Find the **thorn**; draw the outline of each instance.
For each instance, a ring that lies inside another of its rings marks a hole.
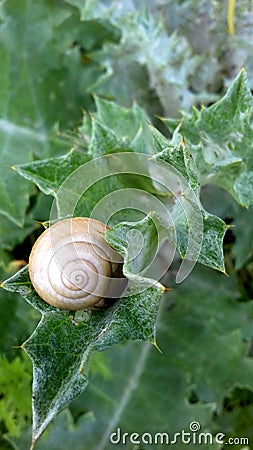
[[[163,353],[161,349],[159,347],[156,341],[156,340],[152,341],[151,340],[151,344],[156,348],[154,349],[159,350],[157,351],[163,355]]]
[[[162,121],[164,120],[164,117],[159,115],[154,114],[156,115],[153,116]]]
[[[226,224],[226,228],[228,229],[235,228],[235,225],[233,224]]]
[[[174,290],[173,289],[168,287],[162,286],[162,289],[164,293],[170,291]]]
[[[229,277],[230,276],[227,272],[225,268],[222,270],[221,269],[221,274],[222,272],[225,276]]]
[[[37,221],[36,219],[35,223],[36,223],[43,226],[46,230],[47,229],[49,225],[48,226],[49,222],[47,221],[43,221],[45,222]]]

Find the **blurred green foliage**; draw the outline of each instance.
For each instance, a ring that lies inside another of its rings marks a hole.
[[[156,116],[168,116],[179,124],[182,109],[191,126],[190,114],[192,106],[210,105],[222,96],[243,65],[247,71],[249,87],[253,90],[253,27],[252,2],[248,0],[237,2],[235,12],[235,35],[227,33],[227,2],[192,0],[146,1],[82,0],[30,2],[26,0],[1,0],[0,5],[0,50],[1,58],[0,81],[0,232],[1,282],[27,262],[32,244],[42,229],[39,223],[48,220],[52,200],[12,170],[11,166],[66,154],[74,145],[77,149],[83,146],[83,135],[88,136],[89,120],[82,122],[82,111],[93,112],[96,108],[93,93],[114,101],[129,108],[135,100],[160,130],[169,137],[170,133]],[[157,327],[157,339],[163,355],[149,345],[135,342],[117,346],[96,356],[92,364],[91,381],[87,390],[57,417],[37,446],[38,450],[59,449],[110,449],[109,435],[119,427],[128,432],[161,431],[173,432],[188,428],[191,421],[198,420],[203,430],[225,433],[227,437],[246,436],[252,441],[253,394],[252,377],[252,310],[253,274],[252,207],[247,210],[238,204],[220,187],[205,183],[201,191],[201,201],[207,211],[218,216],[231,226],[224,243],[226,266],[229,278],[205,268],[197,268],[185,283],[168,293],[161,306]],[[39,320],[39,314],[17,295],[1,290],[0,341],[0,449],[12,450],[29,448],[31,437],[30,420],[31,364],[12,347],[19,346],[26,340]],[[220,164],[218,177],[222,186],[228,184]],[[241,186],[252,192],[252,178]],[[166,282],[173,286],[173,269]],[[74,130],[83,126],[81,137]],[[246,162],[253,166],[251,154]],[[217,149],[207,139],[214,153]],[[248,129],[252,134],[252,125],[250,120]]]

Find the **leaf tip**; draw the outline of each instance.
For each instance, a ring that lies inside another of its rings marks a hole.
[[[154,114],[154,117],[162,121],[164,120],[164,117],[156,114]],[[150,125],[150,122],[148,122],[148,125]]]
[[[162,285],[162,289],[163,293],[167,292],[172,291],[172,288],[167,287]]]
[[[217,269],[220,271],[218,272],[220,272],[224,275],[228,277],[229,277],[229,274],[227,272],[225,267]]]
[[[162,351],[158,345],[155,339],[152,341],[151,340],[151,344],[156,348],[154,349],[159,350],[157,351],[163,355],[163,352]]]
[[[47,221],[43,221],[45,222],[37,221],[37,220],[34,222],[40,225],[42,225],[46,230],[49,226],[49,222]]]

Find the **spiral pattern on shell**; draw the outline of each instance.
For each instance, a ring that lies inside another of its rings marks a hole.
[[[29,260],[29,273],[33,286],[42,299],[53,306],[67,310],[75,310],[89,308],[101,301],[105,297],[110,297],[112,293],[117,291],[116,284],[117,271],[122,260],[119,254],[104,240],[103,233],[109,229],[105,224],[93,219],[79,217],[59,221],[43,232],[34,245]]]

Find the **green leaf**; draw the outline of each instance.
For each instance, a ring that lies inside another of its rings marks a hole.
[[[252,302],[241,302],[236,279],[224,277],[214,272],[210,273],[205,277],[206,269],[199,267],[197,275],[188,278],[187,282],[179,287],[172,297],[173,302],[177,305],[171,313],[171,317],[167,318],[170,323],[168,330],[170,339],[178,337],[177,326],[184,315],[184,336],[182,341],[178,340],[172,351],[173,357],[178,359],[186,369],[195,372],[194,381],[198,398],[203,401],[214,401],[221,407],[224,393],[239,381],[240,385],[253,386],[250,379],[253,368],[251,359],[248,355],[249,345],[252,334]],[[200,361],[197,369],[194,362],[196,358]],[[217,367],[219,367],[219,377],[217,377]],[[187,357],[184,363],[185,354]],[[194,339],[190,336],[195,335]]]
[[[1,139],[1,124],[0,127],[0,134],[1,150],[2,156],[0,153],[0,191],[1,199],[0,214],[4,216],[4,222],[6,218],[17,227],[21,228],[24,224],[24,214],[29,204],[29,196],[31,192],[31,186],[24,181],[20,181],[19,177],[14,173],[12,172],[11,168],[7,166],[12,164],[14,159],[13,155],[8,154],[9,145],[18,154],[20,149],[20,144],[15,143],[6,136]],[[26,151],[25,152],[21,152],[20,156],[15,157],[15,161],[20,163],[31,159],[31,153]],[[29,144],[26,140],[27,147],[29,148]],[[5,156],[7,151],[8,157]],[[8,145],[5,145],[7,141]]]
[[[194,54],[193,50],[182,33],[175,31],[169,26],[170,32],[168,32],[160,11],[161,6],[154,5],[149,2],[144,11],[141,4],[122,5],[118,7],[117,2],[111,1],[105,5],[103,0],[90,3],[89,14],[96,19],[99,10],[102,17],[108,18],[121,27],[122,35],[119,45],[106,45],[94,58],[107,67],[108,76],[96,92],[101,94],[105,92],[123,104],[129,106],[133,100],[137,99],[140,104],[145,106],[145,111],[158,112],[162,107],[166,114],[178,116],[178,109],[188,109],[192,104],[204,102],[217,97],[211,93],[206,93],[206,86],[200,87],[194,82],[194,78],[200,78],[201,64],[210,66],[209,72],[213,72],[214,70],[208,58]]]
[[[186,141],[186,145],[193,157],[199,173],[198,177],[202,186],[208,183],[213,183],[225,189],[242,205],[248,207],[253,201],[251,185],[253,180],[252,147],[253,100],[247,81],[245,70],[242,70],[232,84],[223,98],[213,105],[208,108],[204,108],[199,112],[195,110],[192,116],[185,115],[179,127]],[[172,125],[169,120],[168,126]],[[165,118],[164,123],[167,123]]]
[[[176,168],[182,176],[186,179],[190,186],[194,190],[199,187],[199,182],[197,176],[197,170],[192,160],[192,156],[188,149],[185,145],[182,139],[182,136],[176,133],[174,134],[173,139],[171,143],[155,128],[151,128],[152,135],[154,142],[154,146],[157,152],[153,159],[159,159],[164,161],[168,163],[172,166]]]
[[[170,210],[176,232],[173,239],[182,258],[185,257],[189,241],[190,227],[190,222],[195,228],[198,226],[201,241],[200,248],[200,252],[196,248],[197,261],[209,267],[225,272],[223,249],[223,240],[228,227],[221,219],[214,215],[208,213],[197,199],[199,196],[199,185],[197,175],[198,175],[196,166],[192,161],[192,157],[184,143],[174,146],[166,144],[165,138],[156,130],[152,130],[155,146],[159,152],[154,157],[155,160],[162,160],[174,167],[184,176],[184,187],[182,196],[186,202],[181,204],[180,199],[174,205],[170,206]],[[193,210],[187,211],[187,203],[191,203],[195,202]],[[185,190],[187,185],[191,187],[190,191]],[[179,137],[174,133],[174,141]],[[194,217],[197,210],[199,214]],[[193,195],[196,192],[195,200]],[[200,225],[203,220],[203,226]]]
[[[0,393],[1,397],[0,412],[1,421],[3,421],[10,436],[18,436],[25,427],[30,422],[31,416],[31,402],[30,398],[31,380],[30,364],[27,358],[23,358],[17,357],[10,362],[4,357],[0,356]],[[6,378],[6,374],[8,374],[8,378]]]
[[[139,222],[123,222],[106,232],[105,237],[108,243],[120,253],[124,258],[124,264],[123,271],[125,276],[133,282],[129,284],[131,289],[131,284],[137,285],[133,289],[137,289],[139,284],[145,286],[146,281],[139,276],[145,276],[145,273],[155,257],[157,253],[159,244],[159,231],[162,231],[162,227],[154,213],[151,213]],[[155,283],[154,279],[151,284]]]
[[[20,346],[22,342],[33,330],[36,325],[38,319],[32,310],[26,304],[24,305],[19,295],[14,295],[1,289],[0,292],[0,299],[2,311],[0,318],[1,335],[0,340],[1,354],[9,358],[17,356],[17,351],[14,347]],[[9,275],[5,272],[5,278]]]
[[[23,226],[25,212],[29,204],[30,186],[25,181],[21,182],[17,174],[11,171],[10,166],[27,163],[32,160],[33,153],[44,158],[58,147],[51,142],[51,129],[57,123],[65,127],[75,127],[81,121],[81,109],[92,107],[93,103],[88,92],[103,72],[103,68],[85,56],[87,50],[93,50],[108,41],[117,42],[121,33],[106,21],[92,21],[82,22],[77,9],[65,3],[59,5],[44,1],[38,4],[15,0],[11,2],[3,2],[1,7],[0,44],[1,69],[0,78],[1,85],[0,104],[0,188],[1,203],[0,213],[19,227]]]
[[[1,217],[0,236],[0,247],[6,250],[11,250],[17,245],[23,242],[26,237],[33,231],[35,230],[37,226],[31,216],[30,214],[26,219],[25,224],[21,227],[15,225],[9,220],[3,216]]]
[[[216,103],[208,108],[202,110],[201,114],[196,124],[198,129],[210,137],[213,141],[218,143],[228,141],[230,136],[239,131],[240,127],[244,122],[253,106],[253,102],[251,92],[248,85],[245,71],[243,68],[242,70],[234,81],[224,97]]]
[[[115,132],[103,125],[96,121],[93,121],[92,134],[89,147],[89,151],[93,158],[101,156],[107,154],[112,153],[119,150],[123,151],[124,147],[127,150],[130,146],[128,142],[118,138]]]
[[[97,97],[95,97],[95,101],[97,110],[94,114],[94,119],[92,125],[91,140],[89,149],[91,154],[94,157],[111,152],[127,149],[142,153],[153,153],[153,149],[151,136],[148,124],[148,118],[145,112],[135,102],[130,109],[121,107],[114,102]],[[84,116],[84,127],[87,122],[87,118]]]
[[[128,211],[130,221],[122,221],[122,216],[111,217],[114,211],[110,208],[107,195],[119,190],[120,194],[120,205],[124,210],[124,200],[120,191],[124,188],[142,190],[141,198],[144,206],[146,197],[143,193],[150,193],[163,204],[172,217],[176,231],[177,247],[182,257],[186,259],[189,239],[193,237],[189,222],[198,218],[203,221],[203,239],[198,261],[213,268],[225,272],[222,245],[223,238],[227,227],[221,219],[206,212],[199,200],[199,191],[200,179],[206,169],[204,151],[199,166],[195,154],[202,147],[186,140],[185,145],[177,129],[171,142],[155,129],[149,128],[149,135],[153,156],[134,154],[132,146],[130,153],[118,153],[123,140],[127,141],[125,121],[130,120],[133,141],[144,144],[145,138],[140,123],[139,110],[136,118],[131,110],[122,109],[110,102],[97,100],[99,107],[94,120],[89,121],[87,116],[77,135],[80,136],[81,148],[88,143],[87,153],[78,148],[62,158],[55,158],[16,167],[20,174],[34,182],[46,193],[55,194],[59,215],[63,217],[70,215],[74,204],[74,215],[90,216],[97,205],[101,214],[110,212],[110,221],[117,225],[106,234],[107,241],[124,256],[125,262],[123,270],[128,280],[128,294],[105,311],[91,311],[82,321],[50,306],[41,300],[32,290],[26,268],[3,284],[6,289],[22,293],[28,302],[42,313],[42,319],[34,334],[22,345],[34,362],[34,441],[38,438],[53,417],[87,386],[89,359],[92,354],[113,344],[132,339],[148,340],[155,343],[154,325],[159,303],[163,290],[161,285],[148,277],[148,270],[155,258],[160,234],[164,237],[165,229],[170,237],[171,225],[161,216],[152,213],[139,222],[133,222],[134,213]],[[178,173],[182,184],[178,192],[169,192],[163,189],[163,178],[156,178],[151,169],[155,166],[155,173],[162,172],[163,162]],[[242,351],[239,335],[235,331],[229,338],[238,349],[238,356]],[[202,238],[199,234],[194,241],[193,255],[197,254],[197,247]],[[90,158],[100,154],[100,148],[102,153],[115,152],[99,158],[89,161]],[[228,349],[227,337],[218,343]],[[229,174],[232,168],[226,161],[223,165]],[[49,387],[48,382],[55,374],[55,380]],[[106,198],[106,208],[99,202]],[[111,127],[109,121],[110,110],[112,113]],[[38,392],[43,392],[43,398],[39,397]],[[214,169],[214,177],[218,173]],[[116,177],[108,177],[115,173]],[[88,182],[88,190],[84,189]],[[84,165],[87,170],[82,172]],[[63,360],[62,353],[66,354]]]
[[[252,391],[245,387],[246,388],[235,387],[224,400],[226,407],[222,414],[217,417],[217,424],[220,429],[224,429],[228,431],[228,435],[233,438],[233,442],[239,442],[238,437],[242,444],[246,443],[245,436],[248,440],[248,444],[252,439],[252,431],[251,424],[253,419],[252,396]],[[232,445],[232,450],[236,450],[236,444]],[[241,407],[237,408],[239,404]],[[246,447],[247,450],[250,447]]]
[[[225,273],[225,267],[223,249],[223,242],[224,236],[228,228],[224,221],[215,216],[208,213],[202,208],[201,212],[203,220],[203,232],[200,252],[197,261],[202,264]],[[177,248],[182,258],[184,258],[186,253],[189,237],[189,226],[187,217],[175,208],[172,212],[173,220],[176,228]]]
[[[252,302],[246,303],[240,302],[235,280],[200,267],[184,283],[170,293],[163,303],[157,325],[158,341],[163,353],[162,359],[153,349],[148,350],[142,343],[138,347],[131,345],[111,349],[106,352],[111,372],[115,380],[116,388],[110,387],[110,382],[99,376],[94,377],[85,394],[71,405],[73,411],[84,404],[90,415],[84,415],[78,425],[82,425],[83,439],[82,444],[84,448],[101,447],[109,450],[112,446],[110,442],[110,434],[117,431],[118,427],[124,432],[136,432],[138,433],[164,431],[170,434],[184,429],[188,431],[191,420],[200,422],[201,432],[208,431],[215,434],[215,430],[226,434],[226,429],[216,429],[213,412],[217,414],[221,411],[223,398],[235,384],[252,387],[252,359],[246,355],[252,334]],[[179,442],[173,446],[180,450],[183,442]],[[188,448],[195,449],[197,444],[190,443]],[[112,419],[103,424],[104,416]],[[138,414],[141,408],[144,414]],[[210,450],[213,446],[206,445]],[[192,393],[196,394],[194,401]]]
[[[155,322],[160,300],[164,291],[162,285],[131,275],[132,266],[128,266],[125,273],[129,274],[129,291],[134,293],[121,298],[110,308],[99,311],[91,311],[83,321],[76,323],[71,313],[67,313],[52,307],[39,298],[32,288],[26,267],[3,283],[2,287],[13,292],[19,292],[25,297],[27,301],[42,313],[42,320],[32,335],[22,346],[31,358],[34,366],[33,385],[33,409],[34,413],[33,430],[33,442],[35,442],[55,415],[86,387],[88,380],[89,358],[93,352],[102,350],[114,344],[128,340],[148,340],[155,344]],[[110,236],[116,243],[119,232],[121,237],[120,246],[124,250],[124,254],[128,256],[128,244],[125,230],[120,231],[120,226],[117,226],[116,235],[110,229]]]
[[[200,432],[210,432],[214,437],[217,432],[225,433],[226,439],[230,435],[229,431],[234,419],[222,422],[224,398],[229,396],[235,385],[246,388],[252,392],[253,368],[252,358],[248,354],[252,337],[252,302],[243,302],[240,295],[235,276],[227,277],[199,266],[185,282],[167,294],[162,303],[157,324],[157,340],[163,354],[148,344],[134,342],[112,347],[103,353],[110,373],[110,377],[94,371],[86,391],[70,405],[70,411],[66,410],[61,413],[56,420],[54,426],[49,428],[47,437],[38,443],[38,450],[45,450],[61,443],[64,450],[72,445],[78,450],[87,450],[93,448],[109,450],[116,446],[110,442],[111,433],[117,433],[120,427],[121,434],[135,432],[141,434],[149,432],[153,437],[156,432],[165,432],[171,436],[183,429],[188,432],[191,421],[198,421],[201,427]],[[192,450],[203,448],[203,444],[197,445],[192,442],[186,445]],[[205,447],[209,450],[214,448],[219,449],[220,445],[207,443]],[[182,443],[179,439],[173,446],[178,450],[182,450]],[[235,410],[240,414],[241,408],[237,402]],[[128,435],[126,448],[131,448]],[[22,449],[22,441],[20,437],[18,449]]]
[[[212,215],[203,210],[203,222],[204,226],[203,233],[203,239],[202,246],[200,254],[198,261],[199,262],[207,266],[220,271],[226,273],[225,268],[224,258],[223,251],[223,242],[224,236],[229,227],[225,223],[225,222],[214,215]]]
[[[252,260],[253,255],[253,251],[252,232],[251,226],[253,218],[253,208],[252,206],[247,210],[241,208],[235,216],[234,225],[234,233],[236,238],[235,243],[232,250],[235,258],[235,263],[236,269],[240,269],[244,267],[248,263]]]
[[[19,294],[15,294],[8,292],[3,289],[0,289],[0,301],[2,310],[0,317],[0,327],[1,331],[0,338],[0,344],[1,354],[6,356],[9,359],[17,356],[17,352],[16,347],[20,346],[23,341],[32,332],[38,321],[39,317],[34,309],[31,309],[25,302],[25,305]],[[11,258],[9,254],[0,252],[0,283],[14,272],[20,266]]]
[[[132,153],[128,157],[128,153],[119,155],[119,159],[113,159],[109,156],[88,162],[90,158],[85,152],[74,150],[63,157],[39,161],[28,164],[17,166],[15,168],[21,175],[37,184],[40,189],[47,194],[54,195],[56,200],[53,205],[51,219],[57,218],[53,216],[56,209],[58,216],[66,217],[71,215],[89,217],[91,214],[100,221],[107,222],[109,209],[107,204],[100,202],[113,192],[120,194],[120,189],[136,189],[150,192],[154,192],[153,182],[149,174],[148,169],[143,163],[144,155],[140,160],[139,156]],[[135,206],[132,201],[132,207],[133,213],[129,213],[129,219],[136,217],[135,212]],[[126,204],[125,208],[129,208],[130,204]],[[122,203],[121,199],[118,195],[118,200]],[[150,213],[148,208],[145,212]],[[121,148],[117,150],[121,153]]]
[[[28,126],[32,124],[39,130],[59,122],[70,128],[77,124],[80,119],[81,108],[91,103],[84,95],[95,82],[102,70],[90,60],[85,63],[85,52],[102,45],[104,41],[111,40],[116,42],[119,38],[119,31],[108,23],[101,21],[81,21],[78,10],[65,2],[61,5],[44,2],[37,4],[28,4],[24,1],[15,1],[11,3],[5,3],[2,9],[2,24],[0,30],[0,37],[13,70],[6,73],[5,82],[8,92],[4,91],[5,100],[9,102],[8,118],[13,122],[17,120]],[[1,107],[4,112],[6,101]]]
[[[21,181],[9,167],[14,165],[21,174],[58,200],[58,191],[67,178],[93,157],[127,150],[155,156],[159,172],[161,159],[178,170],[194,192],[203,223],[203,241],[198,261],[224,271],[222,242],[226,226],[219,218],[206,212],[199,202],[200,187],[211,182],[227,190],[241,204],[247,206],[252,202],[252,133],[253,119],[250,89],[242,72],[222,101],[200,112],[194,110],[191,117],[184,113],[182,124],[167,120],[172,131],[177,128],[171,141],[148,126],[146,114],[136,104],[128,111],[107,100],[90,98],[90,91],[113,97],[129,107],[134,99],[141,100],[151,114],[164,112],[178,117],[178,109],[202,102],[211,103],[224,84],[224,72],[229,78],[234,65],[241,66],[242,58],[251,61],[249,33],[250,16],[243,0],[237,12],[238,35],[227,38],[224,23],[225,8],[216,4],[198,1],[147,3],[145,11],[139,12],[142,6],[110,0],[71,0],[53,4],[44,0],[39,4],[15,0],[2,3],[0,12],[1,72],[0,112],[1,170],[0,192],[2,221],[0,229],[2,268],[10,256],[5,253],[23,240],[34,228],[29,217],[24,221],[26,211],[34,202],[29,185]],[[171,423],[175,430],[189,427],[189,422],[197,418],[203,427],[214,430],[213,411],[218,416],[225,396],[238,380],[251,389],[252,371],[249,343],[252,339],[252,302],[238,302],[234,295],[235,284],[225,284],[217,275],[207,284],[208,272],[200,270],[198,277],[175,293],[176,305],[169,311],[164,307],[160,331],[165,347],[171,346],[164,357],[165,363],[161,369],[161,359],[151,346],[147,347],[134,343],[124,355],[121,347],[112,350],[111,367],[119,379],[116,385],[101,383],[104,393],[93,387],[93,393],[102,399],[98,413],[94,406],[94,395],[90,397],[87,414],[82,415],[78,424],[68,418],[59,422],[60,433],[56,440],[52,432],[48,447],[60,446],[80,448],[107,447],[111,427],[117,423],[133,430],[137,423],[141,432]],[[74,215],[91,215],[95,206],[115,228],[107,233],[107,238],[125,257],[124,273],[129,279],[130,298],[140,304],[140,316],[129,301],[121,311],[115,305],[109,309],[111,316],[98,311],[86,318],[76,314],[72,322],[70,316],[47,306],[32,292],[26,269],[4,284],[11,290],[22,293],[30,303],[42,313],[42,321],[34,335],[24,344],[37,364],[36,376],[44,396],[42,403],[36,398],[36,407],[41,416],[35,426],[42,429],[48,420],[53,395],[55,412],[67,401],[68,382],[71,377],[72,394],[86,383],[87,370],[85,365],[82,379],[79,369],[89,352],[80,347],[91,322],[96,332],[111,318],[115,342],[135,337],[135,325],[138,338],[154,341],[154,322],[161,293],[158,284],[142,278],[155,255],[160,230],[175,231],[153,214],[139,220],[149,212],[148,193],[165,206],[173,218],[177,233],[177,248],[184,259],[192,232],[184,206],[190,205],[192,198],[187,191],[167,193],[148,170],[148,163],[143,165],[136,158],[132,168],[127,164],[125,170],[133,169],[137,172],[102,180],[93,186],[75,203],[77,191],[87,180],[78,176],[65,196],[66,210],[75,205]],[[14,339],[29,333],[32,320],[16,294],[13,298],[1,291],[0,295],[4,311],[1,320],[1,343],[5,352]],[[77,133],[73,132],[74,153],[55,159],[55,153],[66,151],[66,142],[59,147],[51,142],[51,127],[75,128],[81,122],[81,109],[94,109],[94,103],[97,109],[91,120],[87,115]],[[251,260],[250,230],[246,218],[239,215],[233,217],[238,228],[234,250],[237,267],[242,267]],[[67,366],[63,366],[65,351],[69,349],[66,335],[72,327],[84,331],[84,336],[73,332],[74,347],[78,353],[66,356]],[[49,369],[50,381],[56,372],[56,384],[48,388],[40,370],[44,363]],[[134,195],[124,196],[125,187],[132,194],[141,191],[141,212],[134,209]],[[121,211],[115,213],[111,193],[119,190]],[[112,338],[98,335],[97,344],[88,342],[90,352]],[[54,159],[29,164],[33,156],[43,158],[53,155]],[[53,345],[55,335],[61,342],[59,355]],[[43,221],[49,218],[49,203],[46,203]],[[245,244],[240,242],[241,228],[245,230]],[[104,412],[111,418],[105,426]],[[68,425],[69,436],[61,429]],[[125,199],[133,201],[129,209]],[[96,168],[99,174],[101,168],[98,161]],[[81,438],[76,446],[77,433]],[[22,327],[17,323],[22,316]],[[141,296],[148,291],[147,299]],[[148,414],[138,414],[144,409]]]
[[[95,114],[96,119],[102,122],[109,128],[113,130],[117,136],[123,139],[128,139],[130,142],[133,141],[141,126],[143,127],[148,120],[148,118],[143,109],[140,108],[136,103],[129,109],[121,107],[114,102],[110,101],[97,97],[95,97],[96,105],[97,110]]]
[[[175,133],[171,144],[156,128],[149,127],[152,150],[157,152],[150,161],[137,155],[131,154],[122,154],[122,147],[128,142],[129,149],[133,151],[134,147],[125,135],[127,122],[135,142],[137,134],[142,149],[145,147],[145,134],[144,130],[139,133],[138,128],[142,116],[140,108],[129,110],[119,107],[112,102],[96,99],[98,107],[97,117],[104,120],[105,125],[92,119],[90,128],[85,130],[86,121],[80,129],[80,136],[85,136],[89,133],[88,155],[81,150],[74,150],[65,156],[17,166],[16,170],[23,176],[36,183],[43,192],[54,195],[56,199],[52,212],[56,207],[58,216],[65,217],[73,215],[87,217],[92,216],[98,220],[113,225],[126,220],[140,220],[140,216],[136,215],[136,207],[141,210],[145,207],[144,215],[157,208],[158,215],[161,214],[161,199],[166,210],[172,214],[177,233],[177,249],[184,258],[187,249],[189,228],[188,221],[195,214],[197,209],[200,213],[193,220],[204,220],[203,231],[203,244],[199,259],[199,262],[222,271],[225,271],[222,248],[222,243],[226,227],[222,221],[207,214],[198,201],[199,192],[198,170],[190,152],[179,134]],[[173,168],[183,184],[183,191],[189,190],[189,196],[184,193],[183,197],[177,199],[175,205],[171,202],[173,194],[164,192],[164,186],[156,182],[159,165],[159,161],[164,161],[168,171],[167,177],[163,176],[163,182],[169,186]],[[89,158],[107,154],[108,158],[95,159],[84,166]],[[185,215],[182,208],[188,208],[194,203],[191,214]],[[148,196],[143,204],[144,192],[151,193],[153,197],[152,202]],[[121,193],[125,189],[126,196],[122,204]],[[117,159],[110,156],[114,152],[119,155]],[[112,196],[113,192],[118,195],[118,200]],[[128,218],[125,214],[125,208],[128,208]],[[194,255],[193,259],[198,257],[197,249]],[[134,188],[136,197],[132,195]],[[113,216],[115,208],[117,214]],[[110,123],[113,128],[108,128]],[[156,163],[157,169],[153,168]],[[171,224],[167,223],[168,229]]]
[[[61,157],[47,159],[40,161],[35,161],[31,163],[15,166],[14,169],[21,175],[28,180],[34,183],[46,194],[55,195],[62,184],[66,179],[75,169],[90,160],[89,156],[84,152],[77,149],[73,149],[68,154]]]

